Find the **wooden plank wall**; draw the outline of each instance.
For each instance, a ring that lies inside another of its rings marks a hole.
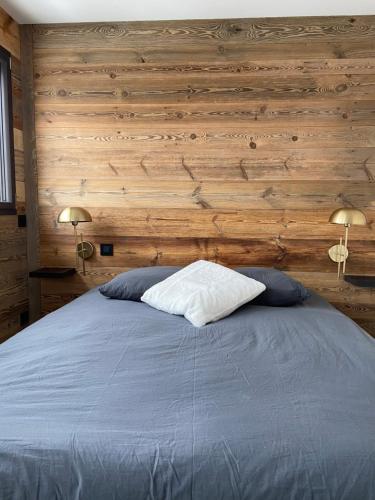
[[[371,330],[375,323],[374,291],[354,289],[334,279],[335,265],[328,259],[327,250],[342,235],[342,228],[327,224],[329,213],[339,206],[354,206],[365,210],[370,225],[351,229],[350,272],[374,272],[375,254],[375,16],[358,17],[301,18],[51,25],[34,26],[34,72],[42,263],[46,265],[74,265],[72,227],[55,223],[59,210],[68,205],[88,207],[95,222],[80,226],[98,250],[99,242],[114,242],[114,257],[101,257],[98,253],[88,262],[89,274],[62,281],[46,281],[43,285],[43,307],[47,312],[125,268],[161,264],[185,264],[200,257],[231,265],[267,265],[293,272]]]
[[[0,342],[17,332],[20,328],[20,313],[28,308],[27,265],[26,228],[18,228],[18,222],[17,215],[0,215]],[[0,44],[12,54],[13,115],[16,171],[16,188],[17,214],[25,214],[25,192],[23,150],[22,98],[20,52],[20,43],[19,26],[5,11],[0,8]]]

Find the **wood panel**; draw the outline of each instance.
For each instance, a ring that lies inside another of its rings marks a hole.
[[[335,266],[329,259],[326,251],[342,235],[342,228],[327,223],[331,211],[340,206],[355,206],[367,212],[368,226],[351,228],[349,269],[353,272],[374,272],[375,252],[375,16],[353,17],[224,20],[52,25],[34,26],[34,87],[42,264],[49,265],[74,265],[72,227],[55,223],[59,210],[68,205],[86,206],[93,215],[93,223],[79,226],[96,247],[96,254],[88,263],[88,275],[42,283],[43,311],[51,310],[124,269],[159,264],[185,264],[199,257],[231,265],[269,265],[295,273],[309,286],[319,291],[346,313],[371,329],[375,319],[372,293],[339,282],[334,278]],[[98,253],[99,243],[114,242],[114,257],[101,257]]]
[[[333,182],[311,181],[289,181],[267,182],[263,181],[241,182],[196,182],[192,180],[180,181],[154,181],[150,180],[134,181],[114,178],[97,180],[96,179],[59,179],[58,185],[52,187],[50,180],[39,180],[39,198],[41,206],[49,205],[56,206],[68,205],[73,206],[83,204],[87,207],[96,207],[99,199],[106,207],[129,208],[154,208],[207,209],[211,208],[218,209],[292,209],[298,210],[309,209],[315,204],[324,209],[340,206],[360,206],[371,210],[375,209],[374,194],[374,184],[366,181],[362,182],[349,181]]]
[[[27,255],[26,242],[26,228],[18,228],[17,215],[0,215],[0,342],[4,340],[20,330],[20,313],[28,309]],[[16,177],[16,202],[18,214],[24,214],[26,209],[25,188],[23,140],[22,95],[22,84],[20,54],[20,40],[19,25],[0,7],[0,44],[11,53],[12,61],[13,122],[14,128],[15,166]]]
[[[184,65],[193,63],[197,65],[231,63],[236,64],[251,61],[286,61],[286,54],[290,54],[292,60],[303,59],[308,55],[307,59],[313,60],[348,59],[372,59],[375,55],[374,40],[348,41],[340,39],[340,41],[305,43],[301,40],[287,43],[267,44],[262,45],[249,43],[241,44],[234,42],[219,42],[215,45],[208,45],[201,42],[197,45],[188,44],[182,45],[166,44],[160,48],[152,44],[141,44],[136,48],[131,48],[124,44],[121,48],[113,48],[110,43],[106,43],[104,47],[86,47],[78,46],[76,50],[66,49],[60,45],[58,49],[49,49],[47,40],[36,50],[34,59],[38,64],[41,59],[43,64],[54,65],[56,70],[56,50],[61,51],[62,64],[77,64],[84,68],[88,64],[100,64],[104,62],[111,66],[135,64],[141,67],[145,64],[160,64]]]
[[[125,262],[128,267],[141,267],[155,265],[183,265],[197,259],[216,260],[226,265],[244,265],[257,266],[261,258],[262,265],[267,266],[277,265],[279,269],[313,271],[317,269],[328,272],[332,269],[332,265],[327,256],[327,248],[335,240],[282,239],[278,236],[261,239],[249,236],[248,240],[224,237],[211,239],[206,237],[194,238],[190,236],[184,238],[136,237],[111,237],[110,240],[116,248],[116,252],[110,260],[112,265],[121,268]],[[41,257],[46,264],[52,266],[57,263],[63,266],[74,266],[74,238],[66,236],[55,236],[41,239],[42,249]],[[351,269],[361,269],[362,272],[371,273],[375,256],[375,248],[374,241],[357,241],[351,253]],[[101,257],[97,251],[88,264],[88,268],[95,267],[105,267],[109,257]],[[91,242],[98,248],[105,235],[89,237]]]
[[[263,152],[284,149],[291,151],[302,149],[327,148],[338,148],[342,145],[349,145],[356,148],[367,147],[375,147],[375,126],[353,126],[344,128],[326,127],[322,129],[314,127],[285,128],[273,127],[265,127],[260,131],[258,127],[244,126],[232,127],[224,125],[220,126],[205,126],[204,130],[193,127],[189,129],[179,126],[172,126],[160,128],[152,132],[149,127],[134,127],[118,128],[109,132],[107,129],[90,129],[86,128],[81,130],[64,128],[58,129],[54,133],[48,132],[39,132],[37,136],[38,149],[43,153],[47,149],[88,151],[89,150],[120,150],[125,154],[130,154],[136,150],[140,150],[148,154],[158,154],[170,149],[181,154],[191,153],[204,150],[208,153],[231,150],[245,153],[251,150],[259,149]]]
[[[314,17],[216,20],[147,22],[110,23],[100,24],[92,23],[64,25],[54,24],[40,26],[36,28],[36,47],[59,49],[69,44],[78,48],[103,48],[103,45],[108,45],[112,48],[132,47],[138,50],[143,46],[151,45],[164,47],[172,44],[176,46],[200,46],[204,44],[211,44],[216,45],[218,41],[224,43],[232,41],[236,46],[250,43],[254,45],[270,44],[274,45],[295,40],[306,44],[318,41],[351,41],[356,42],[372,40],[375,34],[375,16],[360,16],[356,17],[333,16],[329,17]]]
[[[287,102],[273,100],[264,105],[255,101],[245,102],[240,105],[225,103],[218,105],[176,103],[158,108],[154,104],[142,105],[136,105],[132,103],[120,103],[116,106],[109,104],[97,104],[94,109],[88,109],[86,104],[55,103],[53,107],[49,104],[39,103],[38,109],[39,127],[52,130],[56,127],[63,127],[68,121],[71,126],[78,129],[90,128],[97,126],[99,120],[101,127],[110,129],[118,126],[138,124],[147,125],[155,121],[160,126],[166,122],[186,123],[191,128],[195,123],[204,124],[221,123],[232,124],[251,123],[251,127],[262,128],[266,123],[273,126],[324,125],[330,125],[346,127],[355,124],[372,126],[374,122],[375,106],[375,101],[364,100],[358,101],[345,100],[338,102],[319,99],[308,102],[302,98]]]
[[[35,132],[35,115],[33,89],[33,28],[29,25],[22,25],[21,30],[22,77],[22,86],[24,97],[22,110],[24,118],[24,145],[25,167],[25,182],[27,202],[27,239],[28,271],[32,271],[40,267],[39,249],[40,245],[39,238],[38,197]],[[29,279],[29,321],[33,322],[40,318],[41,311],[41,292],[39,279]]]
[[[20,40],[19,27],[18,23],[7,14],[7,12],[0,7],[0,38],[1,44],[5,49],[9,51],[16,60],[20,61]]]
[[[124,155],[122,151],[95,151],[87,150],[84,155],[74,150],[56,150],[49,148],[44,152],[39,150],[38,159],[38,172],[40,179],[83,179],[87,178],[104,179],[118,178],[143,180],[147,179],[160,180],[167,180],[173,177],[176,180],[212,181],[235,180],[245,181],[268,180],[334,181],[338,180],[371,181],[375,180],[375,148],[364,148],[326,149],[322,150],[310,149],[303,150],[247,151],[241,155],[236,151],[229,152],[224,150],[216,153],[202,155],[198,154],[160,153],[156,154],[137,151]]]
[[[311,240],[321,240],[336,241],[342,234],[342,228],[338,225],[332,226],[327,223],[331,210],[321,210],[317,213],[313,210],[305,210],[301,211],[272,209],[264,210],[218,210],[208,209],[204,210],[170,209],[157,209],[133,208],[120,211],[116,208],[108,207],[104,209],[95,207],[89,210],[95,223],[89,224],[84,224],[81,228],[85,236],[91,238],[98,235],[108,237],[122,237],[125,233],[127,237],[151,237],[170,238],[172,233],[175,238],[185,238],[188,231],[189,237],[199,238],[203,235],[208,238],[230,239],[234,238],[240,240],[276,238],[291,240],[306,240],[306,247]],[[40,206],[41,220],[41,230],[44,235],[53,233],[57,237],[65,238],[72,236],[72,230],[69,225],[56,223],[60,207],[48,206]],[[363,241],[367,242],[375,240],[374,222],[375,212],[369,212],[368,226],[353,226],[350,231],[350,241]]]
[[[75,73],[64,76],[60,74],[58,83],[55,75],[38,81],[38,89],[36,93],[36,103],[49,102],[53,104],[77,100],[92,105],[99,101],[118,103],[167,104],[191,102],[196,103],[206,102],[210,99],[224,103],[233,103],[271,99],[291,101],[302,98],[307,101],[324,97],[340,100],[369,100],[373,94],[375,85],[375,75],[353,75],[293,76],[293,88],[285,76],[243,76],[239,73],[232,73],[228,76],[214,73],[202,76],[186,74],[176,76],[168,74],[168,80],[164,75],[139,75],[135,76],[110,74],[86,74]],[[90,85],[86,79],[95,76],[95,83]]]

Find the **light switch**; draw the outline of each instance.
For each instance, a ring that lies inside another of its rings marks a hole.
[[[113,256],[113,244],[109,243],[103,243],[105,244],[100,244],[100,255],[103,256]]]

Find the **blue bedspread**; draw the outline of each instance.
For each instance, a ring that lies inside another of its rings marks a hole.
[[[375,499],[375,342],[350,320],[314,295],[304,305],[285,308],[246,305],[226,319],[197,330],[182,317],[171,316],[141,303],[106,299],[94,289],[65,307],[49,315],[0,346],[0,499],[163,500],[229,500],[234,499],[295,500],[371,500]]]

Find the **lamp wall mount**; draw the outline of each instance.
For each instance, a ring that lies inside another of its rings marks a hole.
[[[344,245],[341,237],[339,244],[334,246],[329,249],[328,254],[331,259],[338,264],[338,278],[340,278],[341,262],[343,274],[345,275],[347,259],[349,254],[348,249],[348,237],[349,229],[352,225],[365,226],[367,225],[366,215],[360,210],[353,207],[343,207],[335,210],[331,215],[329,219],[330,223],[342,225],[345,227],[344,240]]]

